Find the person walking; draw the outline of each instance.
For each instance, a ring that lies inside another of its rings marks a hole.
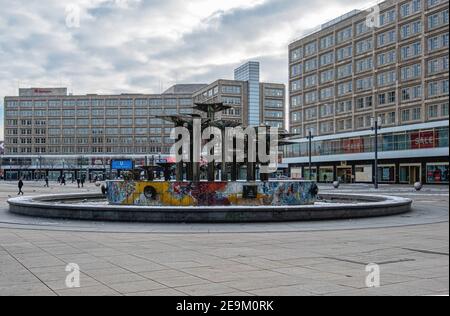
[[[45,186],[43,186],[48,188],[49,186],[49,179],[47,175],[45,178]]]
[[[81,187],[84,188],[85,178],[85,176],[82,176],[81,179]]]
[[[66,180],[64,175],[61,180],[61,185],[65,185],[64,186],[66,185]]]
[[[23,184],[22,178],[21,178],[18,183],[18,186],[19,190],[18,195],[24,195],[24,191],[23,193],[22,189],[24,185],[24,182]]]
[[[80,188],[81,181],[79,177],[78,176],[77,181],[78,188]]]

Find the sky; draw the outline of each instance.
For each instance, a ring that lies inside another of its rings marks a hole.
[[[232,79],[234,67],[249,60],[261,61],[261,77],[262,81],[288,83],[288,47],[289,43],[307,34],[323,23],[352,10],[368,7],[372,4],[370,0],[140,0],[14,0],[0,0],[0,139],[3,139],[3,96],[18,95],[18,87],[68,87],[70,92],[76,94],[99,93],[159,93],[176,83],[209,83],[219,78]]]

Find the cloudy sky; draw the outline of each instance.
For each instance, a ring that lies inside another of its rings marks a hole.
[[[0,0],[0,124],[3,124],[3,96],[8,95],[17,95],[19,87],[67,86],[74,94],[135,92],[140,93],[158,93],[175,83],[207,83],[218,78],[231,78],[234,67],[248,60],[257,60],[261,62],[262,80],[276,82],[287,82],[287,47],[290,42],[309,32],[321,23],[357,8],[369,7],[371,0],[149,0]],[[3,126],[0,127],[0,139],[3,139]]]

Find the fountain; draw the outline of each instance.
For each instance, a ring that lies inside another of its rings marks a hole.
[[[222,161],[208,160],[203,162],[203,180],[201,160],[177,161],[173,163],[160,161],[125,174],[124,179],[106,181],[101,193],[55,195],[32,197],[21,197],[8,200],[10,211],[17,214],[53,218],[116,221],[151,222],[267,222],[336,219],[382,216],[410,212],[412,201],[404,198],[372,195],[336,194],[319,194],[317,184],[312,181],[289,181],[271,180],[268,172],[260,172],[260,180],[257,179],[257,170],[267,170],[270,164],[259,157],[254,160],[250,150],[265,145],[266,153],[271,141],[265,133],[260,140],[260,130],[268,130],[275,134],[268,126],[256,126],[255,129],[259,142],[248,135],[233,137],[231,149],[221,142]],[[195,109],[203,114],[160,116],[158,118],[171,122],[177,127],[188,131],[190,139],[188,152],[190,157],[201,157],[201,149],[194,145],[195,141],[194,136],[196,127],[200,133],[212,127],[219,131],[224,140],[228,129],[240,126],[234,121],[217,119],[215,114],[229,108],[221,103],[196,104]],[[292,135],[284,131],[277,132],[277,146],[289,144],[289,139]],[[240,167],[246,167],[246,181],[238,180]],[[154,171],[164,169],[164,179],[155,179]],[[184,148],[180,147],[177,154],[182,157]],[[238,141],[244,143],[243,150],[237,146]],[[212,156],[216,152],[214,147],[209,149]],[[178,135],[178,142],[183,138]]]

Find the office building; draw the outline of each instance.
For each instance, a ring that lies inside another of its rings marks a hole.
[[[170,136],[173,125],[157,117],[162,115],[193,114],[193,102],[204,102],[209,101],[222,102],[232,107],[218,115],[224,118],[234,120],[244,125],[249,125],[249,81],[227,80],[218,80],[211,84],[176,84],[161,94],[79,95],[68,94],[67,88],[39,88],[19,89],[19,95],[5,97],[4,119],[5,151],[0,161],[0,166],[7,180],[14,180],[19,178],[32,179],[48,176],[53,180],[64,174],[68,180],[78,177],[81,173],[91,178],[95,176],[102,177],[109,172],[111,159],[132,158],[137,166],[147,165],[151,161],[169,156],[174,141]],[[261,102],[271,108],[284,109],[284,96],[281,104],[281,90],[284,94],[284,85],[270,84],[271,90],[267,89],[267,100],[262,98]],[[284,121],[284,111],[272,118],[267,117],[266,123],[277,125]],[[259,115],[260,104],[259,93],[257,102]]]
[[[383,183],[448,183],[449,57],[449,1],[421,0],[397,1],[388,0],[380,3],[374,13],[356,10],[322,25],[319,29],[289,45],[289,74],[290,132],[299,134],[298,144],[286,147],[285,162],[290,163],[291,175],[297,178],[309,178],[308,153],[308,132],[313,134],[313,159],[312,178],[324,182],[340,179],[345,182],[372,182],[374,174],[374,140],[372,128],[374,119],[379,119],[381,124],[379,143],[380,156],[379,181]]]

